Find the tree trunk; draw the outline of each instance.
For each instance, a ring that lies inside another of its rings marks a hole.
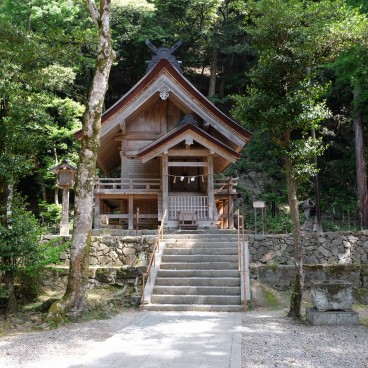
[[[319,233],[323,232],[322,220],[321,211],[320,192],[319,177],[318,172],[313,178],[315,194],[315,200],[316,220],[316,231]],[[314,156],[314,162],[317,169],[318,167],[318,163],[317,156]],[[312,138],[315,139],[316,137],[315,129],[313,127],[312,132]]]
[[[6,270],[4,273],[5,284],[7,293],[7,295],[6,314],[11,314],[17,311],[18,307],[18,303],[16,297],[14,285],[14,272],[10,270]],[[4,257],[3,260],[4,264],[11,266],[12,261],[10,257]]]
[[[71,247],[68,282],[65,294],[61,301],[55,303],[50,307],[49,316],[56,321],[62,321],[66,313],[70,315],[77,315],[87,310],[87,301],[86,292],[88,284],[89,256],[91,237],[93,209],[93,199],[96,171],[96,162],[99,145],[99,137],[101,126],[101,118],[105,94],[108,86],[108,79],[114,56],[112,45],[110,29],[110,22],[111,0],[101,0],[99,11],[94,0],[86,0],[91,15],[99,30],[99,41],[95,72],[89,94],[83,121],[83,135],[77,172],[75,191],[75,214]]]
[[[233,53],[226,57],[226,62],[220,84],[219,91],[219,96],[220,98],[224,98],[225,94],[225,83],[231,72],[232,71],[235,58],[235,54]]]
[[[301,239],[301,231],[297,195],[297,187],[294,179],[292,175],[293,165],[289,157],[285,157],[285,164],[288,189],[288,197],[293,229],[294,252],[295,272],[295,279],[290,301],[290,309],[288,313],[288,317],[301,318],[301,307],[302,295],[304,284],[303,261],[303,247]]]
[[[211,58],[210,77],[208,95],[208,97],[212,97],[215,95],[216,91],[217,68],[217,57],[218,53],[216,49],[213,49],[212,52]]]
[[[362,226],[367,227],[368,225],[368,200],[367,185],[366,170],[365,151],[364,138],[363,121],[363,117],[361,111],[359,111],[354,118],[355,143],[356,165],[357,194]],[[357,88],[354,92],[354,98],[356,99],[359,95],[359,91]]]
[[[3,258],[4,264],[8,266],[4,273],[5,279],[6,288],[8,296],[6,309],[6,313],[14,313],[18,307],[18,303],[16,297],[14,285],[14,281],[13,260],[13,256],[8,256]],[[7,188],[6,209],[6,226],[10,229],[12,225],[10,220],[12,215],[13,210],[14,192],[14,187],[12,184],[8,184]]]

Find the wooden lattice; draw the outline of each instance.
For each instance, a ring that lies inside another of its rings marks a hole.
[[[177,220],[179,211],[196,213],[196,218],[199,220],[208,220],[208,196],[169,196],[169,220]]]
[[[132,159],[128,160],[128,178],[159,178],[160,176],[160,163],[159,159],[155,158],[146,163],[142,163],[142,161],[137,159]]]

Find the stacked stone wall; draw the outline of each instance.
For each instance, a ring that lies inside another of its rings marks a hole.
[[[309,264],[313,265],[318,264],[324,265],[329,264],[364,264],[368,263],[368,231],[360,232],[346,232],[306,233],[302,235],[302,241],[304,248],[304,264]],[[250,262],[254,264],[264,264],[291,265],[294,263],[293,256],[293,239],[291,234],[286,235],[248,235],[250,258]]]
[[[90,266],[114,267],[125,266],[144,266],[146,265],[153,248],[155,236],[126,236],[98,237],[94,236],[92,240],[90,252]],[[70,260],[70,253],[68,248],[60,257],[61,261],[67,266],[69,266]],[[71,238],[60,238],[61,243],[71,239]],[[45,242],[52,237],[44,237]]]

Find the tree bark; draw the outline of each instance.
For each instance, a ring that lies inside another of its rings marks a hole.
[[[18,307],[18,303],[15,292],[14,281],[14,272],[11,270],[5,270],[4,275],[5,283],[7,294],[6,314],[11,314],[17,311]],[[12,266],[12,261],[11,257],[5,257],[4,256],[3,261],[5,265],[9,265],[10,269]]]
[[[216,91],[217,68],[217,57],[218,53],[216,49],[213,49],[212,52],[211,58],[210,77],[208,95],[208,97],[212,97],[215,95]]]
[[[13,263],[14,261],[12,256],[8,256],[3,258],[3,263],[9,267],[4,272],[6,288],[8,295],[6,310],[6,313],[14,313],[18,307],[18,303],[16,297],[14,285],[14,278]],[[6,216],[6,226],[10,229],[12,225],[10,220],[12,215],[13,208],[14,194],[14,187],[12,184],[8,184],[7,189],[7,193]]]
[[[235,58],[235,54],[233,53],[226,57],[226,62],[220,84],[219,89],[219,96],[220,98],[224,98],[225,94],[225,83],[227,79],[231,73],[233,66]]]
[[[77,315],[87,310],[87,299],[86,292],[88,284],[89,256],[91,237],[93,213],[93,199],[96,170],[96,163],[99,146],[99,137],[101,126],[101,118],[105,94],[107,89],[110,70],[114,59],[110,28],[111,0],[101,0],[99,11],[94,0],[86,0],[92,19],[98,25],[99,35],[98,53],[94,76],[90,89],[83,121],[83,133],[75,186],[75,213],[70,258],[70,266],[66,291],[61,301],[54,303],[50,308],[48,316],[60,323],[66,314]]]
[[[359,210],[361,218],[361,222],[362,226],[367,227],[368,225],[368,202],[367,183],[366,170],[365,149],[364,140],[363,117],[361,111],[359,111],[354,118],[355,143],[356,165],[357,196],[358,198]],[[358,98],[360,92],[357,88],[354,92],[354,99]]]
[[[319,233],[323,232],[322,220],[321,211],[320,192],[319,177],[318,172],[313,178],[315,194],[315,199],[316,219],[316,231]],[[317,169],[318,167],[318,163],[317,156],[314,156],[314,162]],[[316,137],[315,129],[313,127],[312,132],[312,138],[315,139]]]
[[[299,319],[301,316],[301,307],[302,295],[304,284],[303,261],[303,247],[301,239],[301,231],[297,195],[297,186],[292,174],[293,169],[293,165],[289,157],[285,157],[285,165],[288,188],[288,197],[293,229],[294,252],[295,272],[295,279],[290,301],[290,309],[287,316]]]

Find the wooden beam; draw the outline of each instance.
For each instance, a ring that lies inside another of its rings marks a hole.
[[[129,199],[129,196],[133,194],[128,194],[123,192],[119,193],[117,192],[115,193],[100,193],[98,194],[101,199]],[[134,193],[134,199],[157,199],[157,193],[146,193],[143,192],[139,193]]]
[[[168,152],[169,156],[186,157],[190,156],[191,157],[199,156],[200,157],[204,157],[208,155],[209,153],[210,152],[206,149],[193,149],[187,150],[173,149],[169,149]]]
[[[130,133],[125,135],[121,134],[119,134],[115,136],[115,140],[119,141],[120,140],[124,139],[131,140],[142,140],[153,141],[158,139],[163,135],[161,134],[155,134],[144,132],[140,133],[138,132],[136,133]]]
[[[206,167],[208,166],[207,162],[168,162],[168,166],[171,167]]]
[[[125,155],[128,157],[136,157],[138,155],[139,151],[137,150],[127,150],[126,152],[125,150]]]
[[[172,137],[172,139],[164,144],[153,149],[142,157],[142,162],[147,162],[151,159],[155,157],[160,155],[164,150],[168,150],[178,144],[184,142],[187,138],[191,138],[198,143],[209,150],[211,150],[224,159],[233,163],[235,162],[237,158],[227,151],[224,150],[220,147],[209,141],[200,135],[195,132],[191,131],[192,132],[186,132],[175,137]]]
[[[120,126],[121,134],[122,136],[126,135],[127,131],[126,128],[126,124],[125,120],[123,120],[120,122]]]

